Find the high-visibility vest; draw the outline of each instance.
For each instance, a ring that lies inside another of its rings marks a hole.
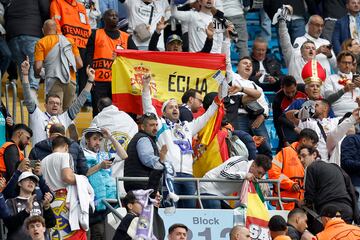
[[[360,239],[360,229],[359,227],[348,224],[347,224],[340,218],[334,218],[332,219],[331,219],[326,223],[325,228],[322,232],[318,233],[316,236],[318,240],[335,240],[340,239],[355,240]]]
[[[13,142],[6,142],[1,146],[0,151],[0,173],[5,173],[6,171],[6,167],[4,159],[4,153],[7,148],[12,145],[16,143]],[[18,160],[22,161],[24,159],[24,155],[22,151],[21,151],[17,145],[15,146],[18,148],[19,154],[20,159]]]
[[[303,184],[304,172],[304,168],[299,159],[297,153],[296,149],[299,143],[295,142],[289,146],[282,149],[274,158],[272,162],[272,168],[268,172],[269,179],[280,179],[280,197],[302,199],[304,191],[303,189],[298,192],[291,191],[292,186],[296,181],[302,188]],[[295,202],[289,203],[283,203],[284,210],[292,210],[295,206]],[[274,196],[278,196],[276,185],[274,185]]]
[[[84,5],[76,1],[68,0],[52,0],[50,7],[50,16],[56,21],[57,25],[57,30],[60,35],[61,33],[67,37],[72,39],[78,48],[86,48],[87,42],[90,36],[91,32],[91,28],[88,19],[86,11]]]
[[[92,66],[95,71],[95,81],[108,82],[112,81],[112,75],[113,53],[116,50],[123,49],[127,49],[128,34],[119,30],[120,35],[118,39],[113,39],[107,35],[104,29],[97,29],[96,32],[95,41],[94,45],[95,45],[94,51],[93,62]]]

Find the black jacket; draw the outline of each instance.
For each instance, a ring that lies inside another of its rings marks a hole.
[[[288,227],[287,236],[288,236],[292,239],[290,240],[300,240],[302,235],[299,231],[296,230],[296,228],[289,224],[286,226]]]

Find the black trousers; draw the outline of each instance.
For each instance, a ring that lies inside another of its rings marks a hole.
[[[97,104],[100,99],[104,97],[108,97],[111,99],[112,99],[112,95],[111,82],[95,82],[95,86],[92,89],[91,93],[92,99],[93,117],[95,117],[98,113],[98,111]]]

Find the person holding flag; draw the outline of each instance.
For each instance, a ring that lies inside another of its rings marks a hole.
[[[142,100],[143,109],[144,113],[156,113],[158,124],[157,144],[159,149],[166,143],[168,150],[166,155],[166,159],[169,159],[174,166],[177,177],[193,177],[193,159],[192,155],[193,151],[191,143],[192,141],[192,137],[198,133],[206,124],[209,119],[215,114],[221,101],[221,88],[219,88],[219,95],[214,101],[207,111],[200,117],[190,122],[179,120],[179,110],[177,101],[172,98],[164,102],[162,106],[163,117],[158,116],[155,108],[152,104],[150,90],[151,74],[147,74],[143,76],[142,83],[143,85]],[[181,182],[179,183],[174,183],[175,193],[179,195],[194,195],[196,190],[195,182]],[[178,207],[189,208],[195,208],[195,200],[180,200],[178,203]],[[233,93],[238,91],[240,87],[231,87],[229,92]]]

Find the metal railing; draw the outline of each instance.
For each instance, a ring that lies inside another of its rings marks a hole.
[[[10,80],[6,83],[5,88],[5,97],[6,107],[8,111],[9,111],[13,119],[14,123],[16,123],[16,119],[17,101],[17,88],[16,83],[14,80]],[[9,106],[9,89],[11,86],[12,94],[13,94],[12,97],[13,97],[12,100],[13,103],[12,108],[12,112],[10,112]]]
[[[197,190],[195,195],[178,195],[180,199],[196,199],[199,204],[201,209],[203,210],[202,199],[213,200],[240,200],[240,196],[225,196],[223,195],[217,196],[201,195],[199,190],[200,188],[200,182],[212,182],[235,183],[239,183],[239,181],[244,181],[241,179],[237,180],[223,179],[215,179],[193,178],[183,178],[175,177],[174,180],[176,182],[196,182],[196,186]],[[117,204],[121,207],[121,199],[125,197],[126,193],[120,191],[120,183],[126,181],[140,182],[141,181],[148,181],[149,177],[117,177],[116,180],[117,195],[117,199],[103,199],[103,202],[106,206],[117,218],[122,219],[122,217],[111,204]],[[268,196],[264,197],[265,201],[276,201],[281,210],[283,210],[283,202],[294,202],[298,200],[294,198],[284,198],[280,196],[270,197]],[[258,183],[265,184],[274,184],[278,192],[280,192],[280,181],[272,179],[263,179],[258,181]]]

